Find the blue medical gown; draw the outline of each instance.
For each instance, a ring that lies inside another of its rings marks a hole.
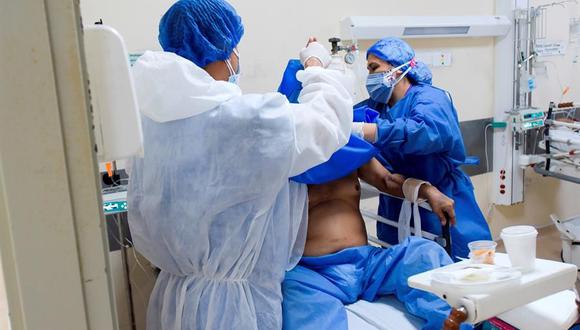
[[[388,249],[366,246],[348,248],[333,254],[317,257],[303,257],[297,267],[287,273],[283,285],[283,329],[292,330],[319,330],[323,329],[344,330],[348,329],[347,315],[344,305],[353,303],[360,299],[373,301],[384,295],[393,294],[404,304],[408,312],[425,320],[423,329],[440,330],[450,311],[450,306],[444,301],[432,294],[408,287],[407,280],[410,276],[439,267],[447,265],[452,262],[444,250],[434,242],[410,236],[403,243]],[[472,329],[471,325],[464,324],[461,329]]]
[[[459,167],[466,162],[465,150],[456,111],[448,93],[430,85],[414,85],[401,100],[396,103],[394,107],[387,109],[371,102],[363,107],[369,107],[380,112],[380,116],[376,121],[378,128],[378,140],[375,145],[387,161],[386,165],[392,172],[428,181],[455,201],[455,208],[458,225],[451,227],[452,252],[455,257],[466,257],[469,252],[467,245],[470,241],[491,239],[489,227],[476,201],[471,181]],[[397,220],[400,212],[402,201],[382,195],[379,206],[379,214],[391,220]],[[441,225],[435,214],[420,209],[423,230],[437,234],[441,234]],[[397,243],[397,231],[392,227],[379,223],[376,228],[379,238],[390,243]]]
[[[301,174],[290,179],[295,182],[307,184],[323,184],[345,177],[370,161],[374,157],[378,155],[378,149],[359,137],[351,135],[347,144],[333,154],[329,160],[308,170]]]

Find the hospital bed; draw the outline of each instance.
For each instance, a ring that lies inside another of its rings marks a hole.
[[[544,159],[533,166],[537,173],[547,176],[553,177],[565,181],[580,184],[580,122],[575,121],[577,118],[576,113],[577,107],[562,108],[558,107],[551,103],[546,116],[544,130],[544,140],[539,142],[538,146],[546,152],[538,156]],[[557,215],[551,214],[550,218],[560,233],[562,241],[562,252],[561,257],[562,261],[573,264],[580,267],[580,214],[566,219],[561,219]],[[558,120],[558,117],[562,117],[564,113],[567,121]]]
[[[571,269],[568,265],[561,264],[561,271],[551,270],[554,277],[550,277],[546,274],[542,274],[542,289],[531,289],[540,285],[535,278],[528,279],[521,284],[528,294],[507,294],[516,300],[510,301],[501,295],[485,295],[460,297],[464,304],[470,304],[470,314],[468,319],[480,322],[479,326],[483,329],[559,329],[563,330],[571,328],[578,318],[578,309],[575,302],[576,294],[570,290],[569,280]],[[423,321],[407,312],[404,305],[391,295],[372,302],[361,300],[353,304],[346,306],[349,329],[358,330],[396,329],[401,330],[421,329]],[[393,226],[397,226],[396,222],[379,216],[373,211],[361,207],[361,212],[368,228],[370,223],[378,221]],[[440,237],[423,231],[423,237],[438,242],[449,251],[452,243],[449,238],[448,228],[444,228],[444,235]],[[362,191],[362,200],[379,196],[379,191],[361,181]],[[390,244],[381,241],[370,232],[369,237],[369,243],[386,247]],[[480,312],[493,318],[485,322],[476,316]],[[549,270],[554,268],[551,260],[540,263]],[[422,284],[428,287],[428,280],[422,277]],[[430,210],[427,204],[421,202],[420,207]],[[495,299],[505,302],[502,307]],[[520,306],[515,309],[511,306]],[[518,305],[518,301],[524,302]]]
[[[449,222],[442,228],[442,235],[439,236],[429,232],[421,231],[422,237],[436,242],[444,248],[450,256],[451,254],[451,240]],[[392,227],[398,228],[398,223],[392,220],[380,216],[375,212],[361,207],[361,213],[366,221],[374,221],[382,223]],[[374,187],[362,181],[361,180],[362,193],[361,199],[367,199],[373,197],[377,197],[381,194],[385,195]],[[369,234],[367,239],[372,243],[384,247],[388,247],[391,245],[382,241],[375,235]],[[431,208],[428,203],[422,201],[418,204],[422,208],[431,211]],[[414,228],[412,228],[410,232],[414,233]]]
[[[539,142],[539,145],[546,153],[535,156],[542,160],[534,165],[534,170],[541,175],[548,176],[575,183],[580,184],[580,122],[576,121],[564,121],[555,119],[557,115],[567,111],[576,111],[576,107],[568,108],[556,108],[553,102],[551,103],[546,116],[544,130],[544,140]]]

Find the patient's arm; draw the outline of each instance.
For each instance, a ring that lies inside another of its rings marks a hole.
[[[376,142],[377,132],[378,128],[376,123],[364,123],[363,126],[363,135],[364,139],[370,143],[374,143]]]
[[[359,178],[380,190],[382,192],[395,196],[404,197],[402,189],[402,186],[405,180],[404,176],[390,173],[377,159],[373,158],[367,163],[358,169]]]
[[[373,159],[358,169],[359,178],[377,188],[382,192],[395,196],[404,197],[402,187],[406,178],[398,174],[391,174],[377,159]],[[427,200],[433,211],[438,217],[441,223],[445,224],[448,218],[453,226],[456,221],[454,206],[454,201],[443,194],[434,186],[428,184],[424,184],[420,187],[419,194],[419,198]]]

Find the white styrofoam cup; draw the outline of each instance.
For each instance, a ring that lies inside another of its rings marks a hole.
[[[534,227],[530,226],[511,226],[503,229],[500,236],[504,242],[505,247],[510,260],[513,267],[518,268],[523,272],[529,272],[534,270],[536,255],[536,241],[538,233]]]

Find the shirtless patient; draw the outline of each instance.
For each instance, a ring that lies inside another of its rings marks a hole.
[[[441,247],[432,241],[411,237],[402,243],[387,249],[375,247],[368,245],[365,225],[359,207],[361,191],[359,178],[388,194],[402,196],[402,185],[405,179],[399,175],[389,173],[377,160],[373,159],[357,171],[343,178],[322,185],[308,185],[309,217],[307,240],[303,257],[298,266],[287,273],[283,285],[283,319],[284,329],[349,329],[344,305],[353,303],[360,299],[373,301],[384,295],[393,294],[404,304],[409,312],[425,320],[424,329],[440,329],[451,308],[442,300],[431,294],[407,287],[407,279],[412,275],[452,263],[451,259]],[[443,223],[448,217],[453,225],[455,220],[453,202],[431,185],[422,185],[418,197],[425,198]]]

